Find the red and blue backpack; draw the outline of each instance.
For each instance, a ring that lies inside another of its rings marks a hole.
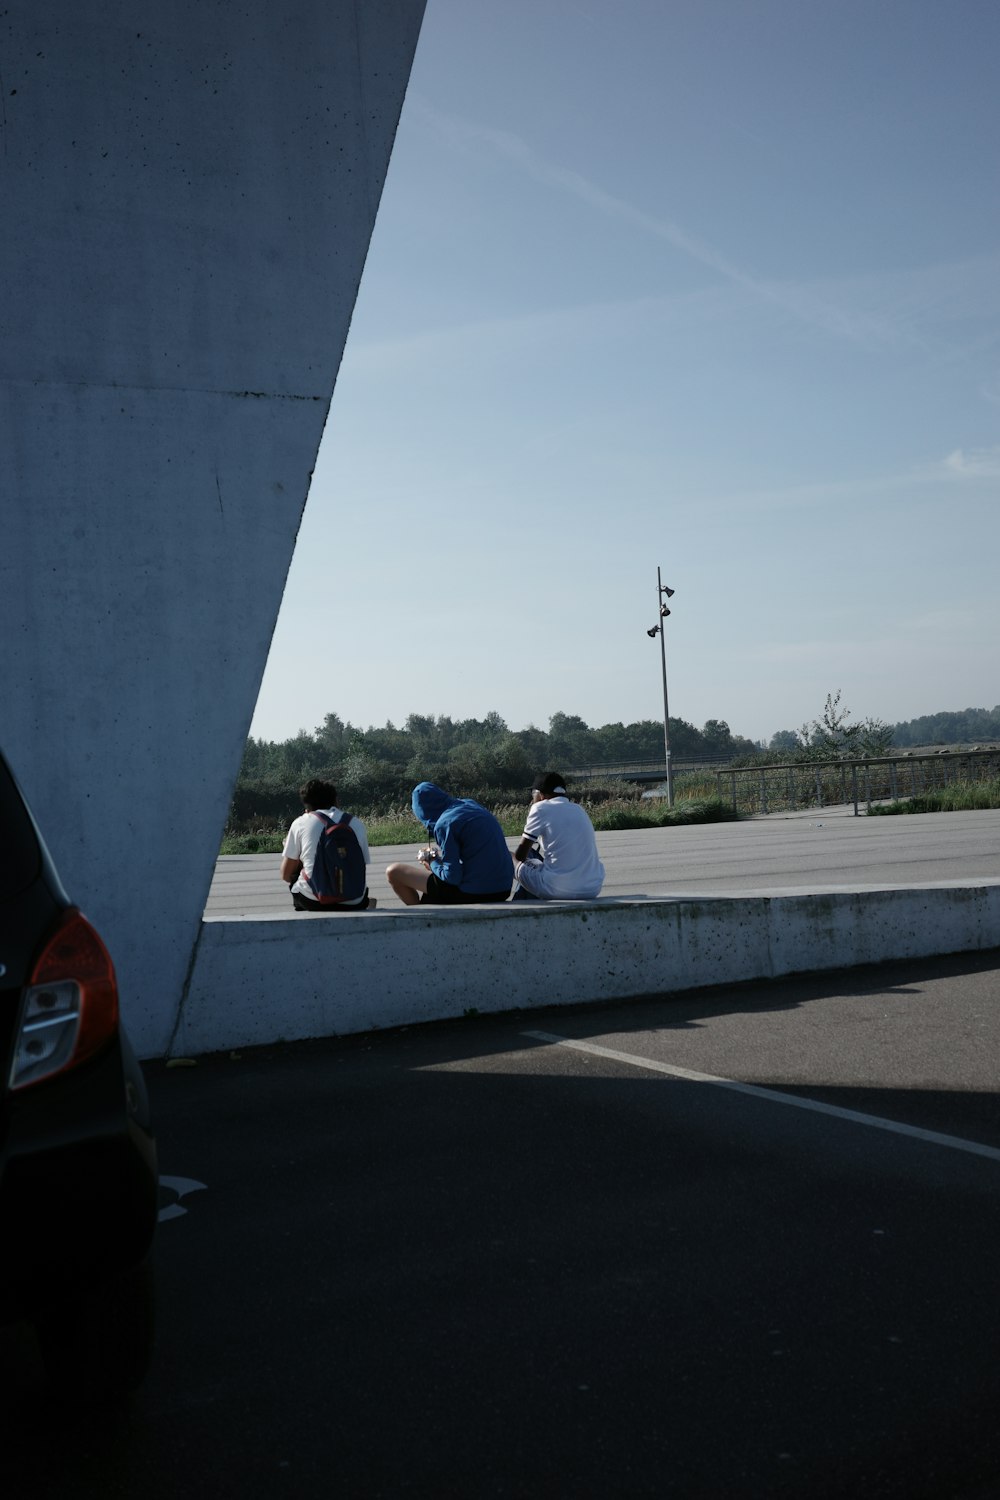
[[[342,813],[340,822],[335,822],[326,813],[314,810],[313,815],[321,820],[322,826],[312,872],[308,879],[315,900],[321,904],[330,906],[361,901],[367,888],[365,859],[357,836],[351,825],[352,817],[350,813]]]

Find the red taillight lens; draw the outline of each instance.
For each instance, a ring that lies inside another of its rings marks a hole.
[[[115,1035],[118,1025],[118,994],[113,962],[97,932],[80,912],[72,908],[63,914],[37,959],[29,985],[24,994],[10,1078],[11,1089],[24,1087],[79,1063],[101,1049]]]

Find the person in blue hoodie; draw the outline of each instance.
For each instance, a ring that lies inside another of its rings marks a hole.
[[[457,904],[507,901],[513,881],[513,862],[501,825],[492,813],[473,799],[453,797],[436,785],[425,781],[414,787],[411,805],[415,817],[423,823],[435,847],[419,851],[418,864],[391,863],[386,870],[388,884],[405,904]]]

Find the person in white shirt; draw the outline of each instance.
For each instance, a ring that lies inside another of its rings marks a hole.
[[[515,852],[515,901],[534,898],[543,900],[592,899],[599,894],[606,873],[599,856],[593,826],[584,808],[570,800],[562,776],[549,771],[536,780],[522,839]]]
[[[322,904],[316,900],[310,883],[321,833],[325,825],[314,813],[323,812],[335,823],[340,822],[345,814],[336,805],[337,792],[335,786],[320,779],[313,778],[298,790],[306,811],[291,823],[282,852],[281,878],[290,886],[294,910],[324,912],[365,910],[375,907],[377,901],[370,897],[367,885],[361,898],[332,905]],[[366,867],[370,862],[370,853],[365,829],[362,821],[352,815],[350,825],[356,836]]]

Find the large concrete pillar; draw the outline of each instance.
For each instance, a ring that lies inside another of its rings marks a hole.
[[[422,18],[420,0],[11,0],[0,10],[0,636],[3,664],[0,739],[30,796],[69,890],[102,930],[117,962],[127,1024],[143,1055],[164,1051],[172,1033],[352,311]],[[338,645],[319,638],[302,642],[320,681],[335,677]]]

